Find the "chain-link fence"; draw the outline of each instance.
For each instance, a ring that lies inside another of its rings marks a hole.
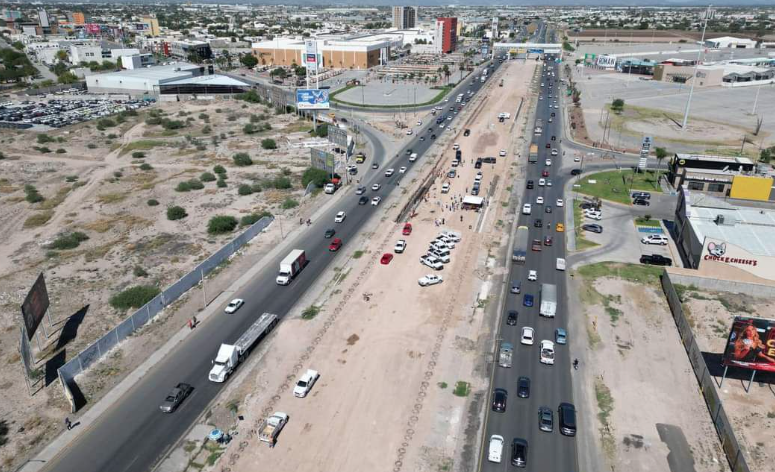
[[[691,327],[683,311],[681,301],[670,279],[670,275],[665,270],[661,277],[661,283],[680,335],[693,369],[698,381],[723,449],[733,472],[750,472],[742,451],[734,433],[732,425],[725,412],[722,402],[701,351],[695,340]]]
[[[273,221],[273,217],[264,217],[222,247],[208,258],[122,322],[57,370],[58,374],[63,385],[74,383],[74,377],[88,368],[113,348],[146,324],[158,314],[167,306],[174,302],[187,291],[198,284],[209,273],[237,251],[245,244],[260,233]]]

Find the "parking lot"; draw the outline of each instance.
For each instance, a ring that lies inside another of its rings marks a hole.
[[[153,101],[137,100],[111,100],[95,98],[86,98],[80,99],[74,98],[60,99],[56,98],[46,101],[35,102],[28,100],[18,103],[10,102],[0,103],[0,122],[28,125],[42,129],[49,128],[57,128],[108,116],[125,111],[146,107],[154,103]]]

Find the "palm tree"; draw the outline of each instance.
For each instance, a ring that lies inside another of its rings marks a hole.
[[[442,71],[447,82],[447,85],[449,82],[449,78],[451,74],[451,72],[448,65],[445,64],[442,69]]]
[[[467,60],[464,60],[460,62],[458,66],[459,66],[460,76],[460,81],[462,81],[462,76],[467,64]]]

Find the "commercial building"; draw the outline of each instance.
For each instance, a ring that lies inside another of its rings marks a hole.
[[[744,38],[737,38],[727,36],[705,40],[705,46],[709,48],[719,49],[726,48],[746,49],[751,48],[755,48],[756,44],[755,40]]]
[[[668,164],[667,180],[676,189],[683,187],[690,191],[707,193],[725,197],[731,194],[737,176],[753,176],[756,170],[756,165],[750,158],[685,154],[675,154]],[[739,179],[738,184],[743,185],[744,181]]]
[[[212,50],[209,43],[204,41],[184,40],[180,41],[174,41],[170,42],[170,51],[172,56],[183,59],[189,59],[204,60],[212,58]]]
[[[457,46],[457,18],[449,17],[443,17],[441,18],[437,18],[436,25],[436,30],[434,43],[438,53],[450,53],[455,51]]]
[[[142,21],[146,26],[144,31],[147,36],[156,37],[160,35],[160,29],[158,19],[155,17],[146,16],[141,18]]]
[[[51,20],[48,14],[45,9],[38,10],[39,25],[43,28],[49,28],[51,25]]]
[[[3,8],[0,13],[0,17],[5,21],[9,22],[13,22],[22,18],[21,11],[17,10],[13,10],[9,8]]]
[[[679,192],[675,214],[676,218],[676,234],[677,246],[687,267],[698,270],[702,276],[745,282],[771,284],[775,281],[775,212],[771,207],[750,207],[734,205],[717,198],[695,193],[683,188]]]
[[[328,69],[366,69],[387,63],[389,59],[391,48],[400,48],[403,40],[401,34],[381,33],[383,34],[342,37],[322,38],[315,39],[319,66]],[[260,65],[286,66],[297,65],[304,65],[302,57],[306,50],[305,40],[301,39],[278,38],[274,40],[259,42],[252,45],[253,52]]]
[[[695,85],[703,87],[716,86],[727,86],[756,85],[775,81],[775,67],[758,67],[750,65],[744,65],[728,62],[714,64],[697,66]],[[660,81],[682,83],[690,85],[695,75],[695,66],[690,66],[667,64],[663,63],[654,66],[653,78]]]
[[[416,27],[418,15],[418,7],[410,6],[393,6],[393,27],[397,29],[408,29]]]
[[[74,64],[88,63],[93,61],[100,62],[109,61],[114,62],[119,58],[123,56],[129,56],[141,53],[138,48],[122,48],[117,45],[113,45],[109,43],[89,42],[78,42],[69,44],[69,61]]]
[[[199,94],[212,95],[222,93],[240,93],[250,89],[249,84],[233,78],[213,73],[213,66],[203,66],[182,62],[173,64],[108,73],[86,75],[86,84],[90,93],[107,93],[128,94],[132,96],[158,96],[164,94]]]
[[[153,54],[147,53],[137,54],[131,55],[121,56],[121,65],[123,69],[132,70],[150,66],[154,64],[155,60]]]

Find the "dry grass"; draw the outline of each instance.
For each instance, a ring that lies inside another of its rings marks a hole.
[[[103,204],[113,204],[121,202],[128,197],[128,192],[122,192],[124,193],[117,192],[112,193],[104,194],[97,196],[97,202]]]
[[[121,224],[127,230],[146,227],[153,224],[151,221],[141,217],[127,214],[120,214],[108,218],[104,218],[84,225],[84,228],[90,230],[100,233],[104,233]]]
[[[23,226],[25,228],[32,228],[39,227],[44,225],[54,216],[54,212],[50,210],[46,210],[34,214],[26,219]]]
[[[73,188],[72,186],[65,186],[61,187],[53,197],[47,199],[40,204],[39,208],[43,210],[52,210],[61,204],[65,199],[69,193]]]

